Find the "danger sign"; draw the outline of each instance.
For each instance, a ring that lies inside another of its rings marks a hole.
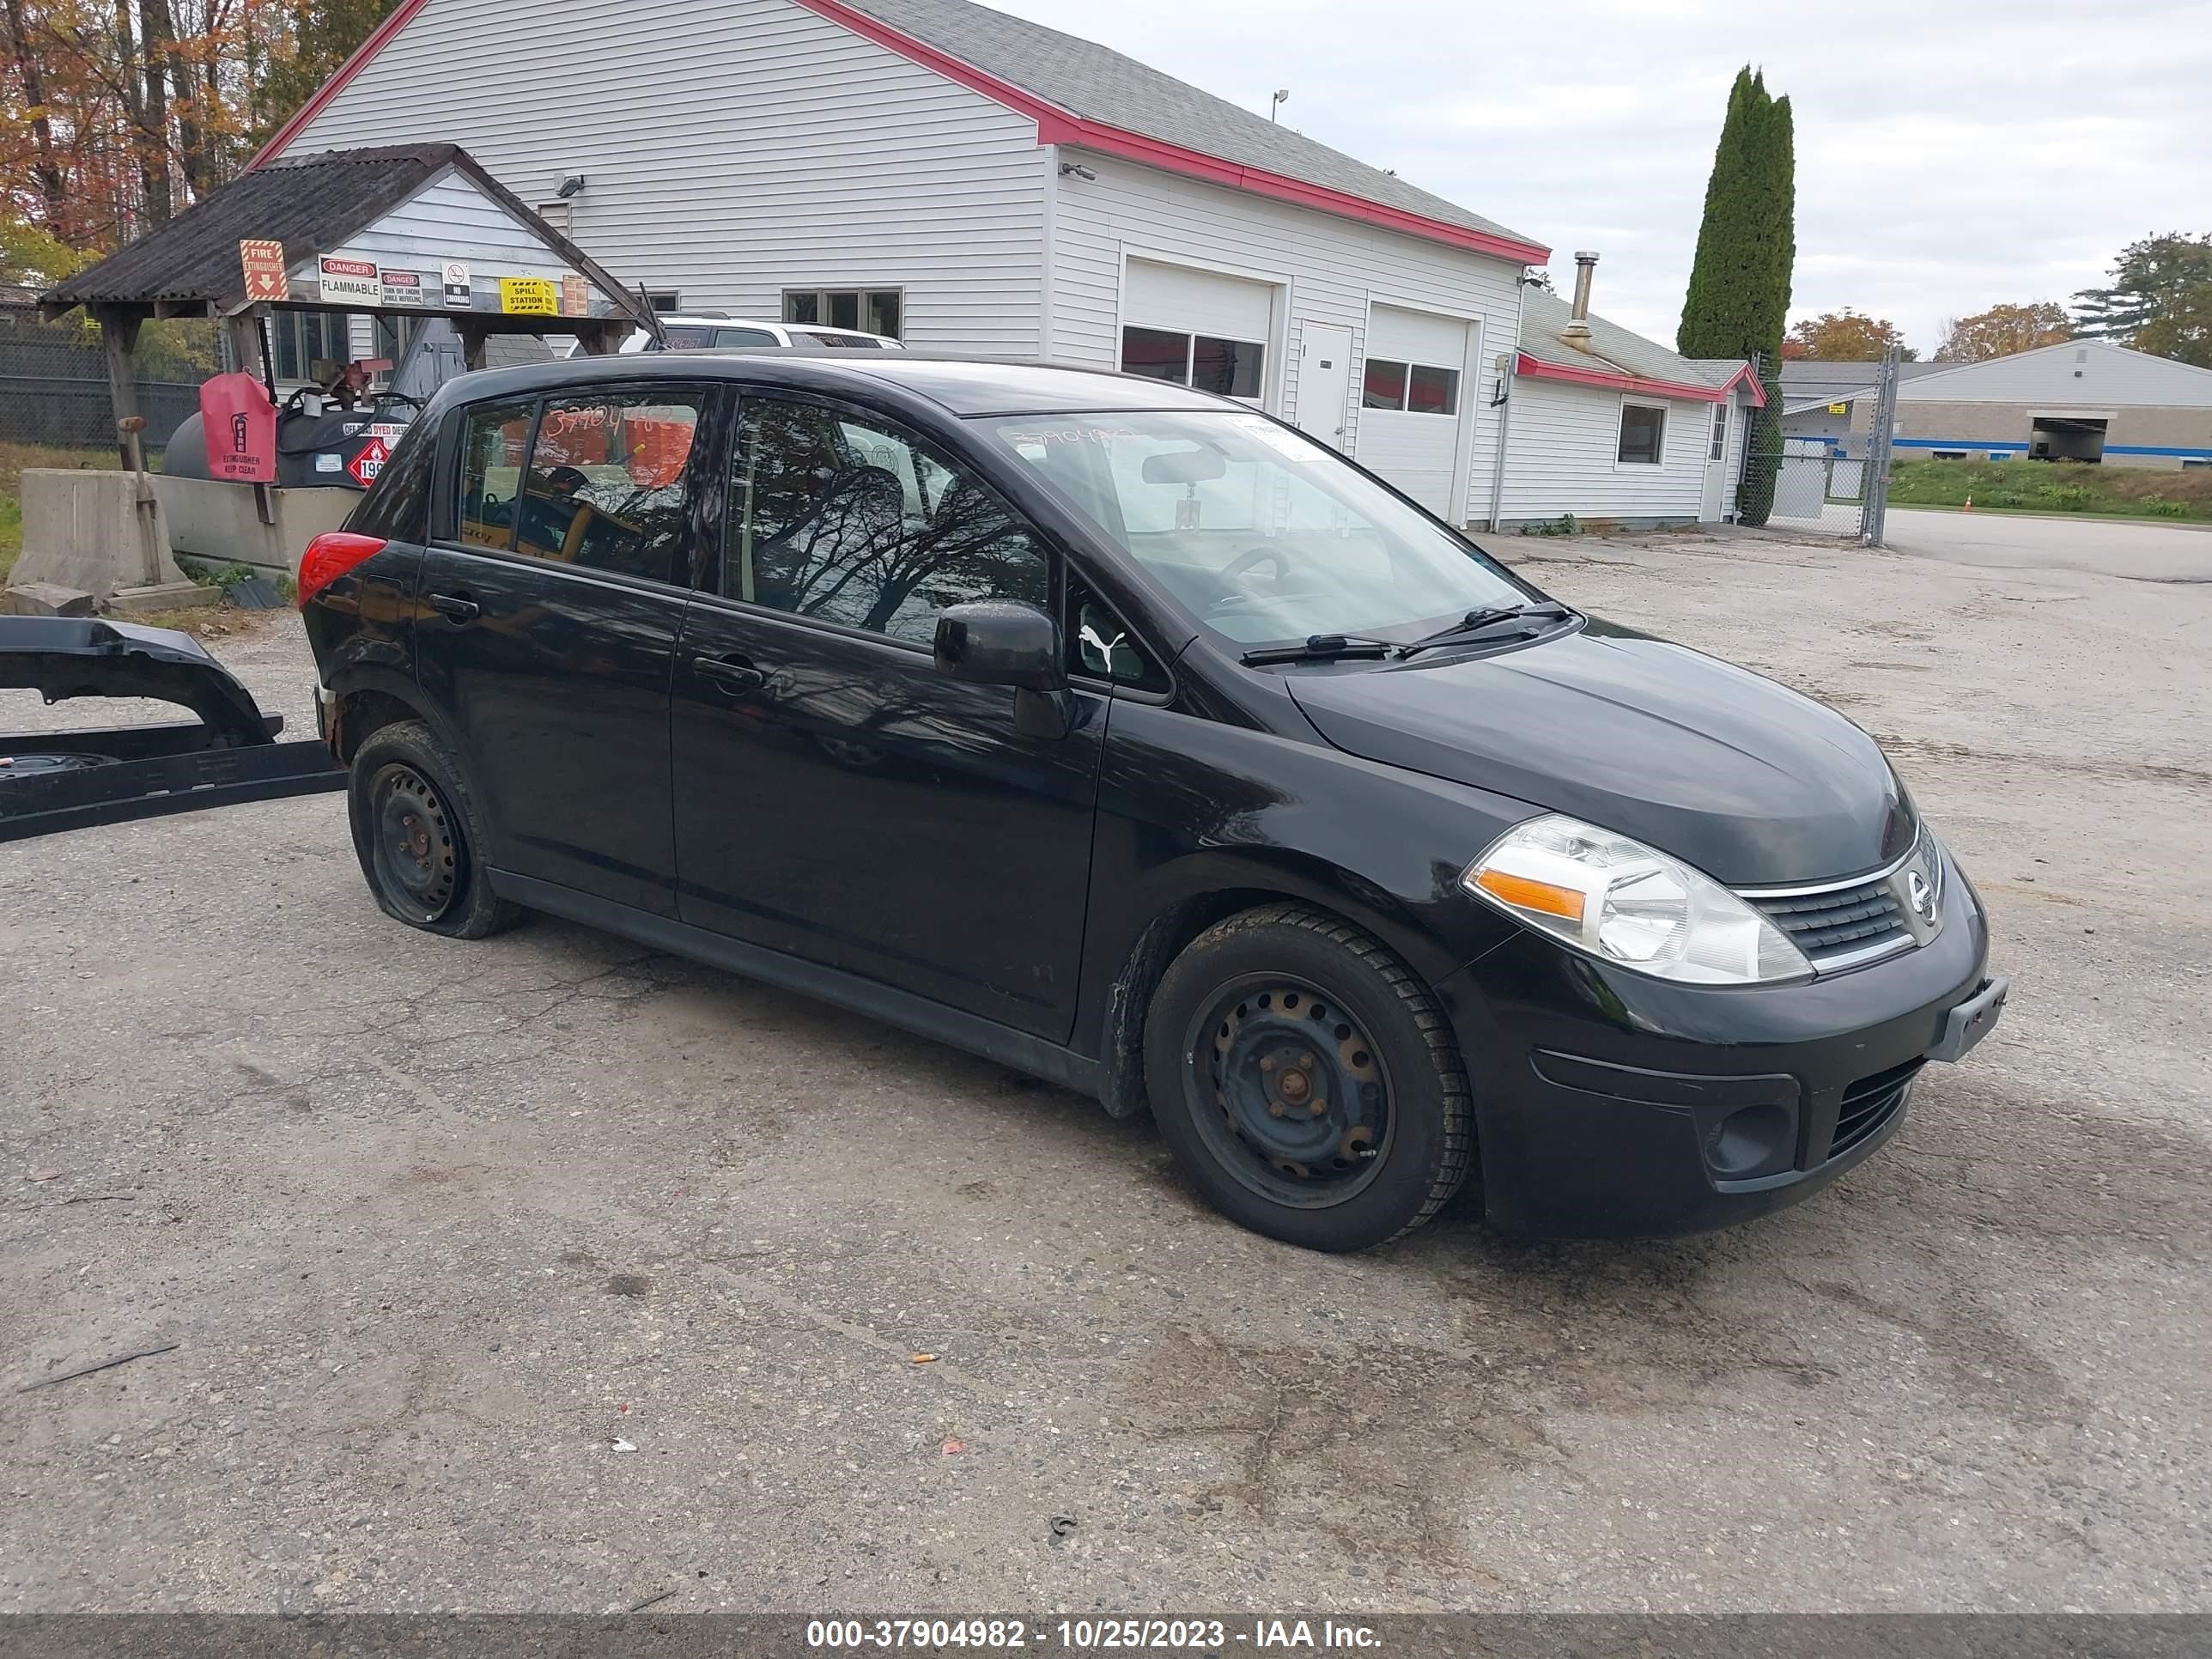
[[[365,489],[374,483],[390,453],[389,447],[380,436],[372,439],[346,465],[347,472]]]

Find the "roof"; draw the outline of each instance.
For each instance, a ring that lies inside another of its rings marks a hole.
[[[41,301],[49,313],[82,304],[229,314],[246,305],[239,243],[246,238],[281,240],[288,268],[342,244],[415,196],[449,167],[459,170],[641,323],[636,301],[620,283],[516,198],[455,144],[432,143],[329,151],[283,159],[243,173],[155,229],[56,286]],[[481,313],[477,319],[538,331],[556,320]]]
[[[802,0],[824,15],[860,12],[1083,120],[1173,145],[1186,151],[1309,183],[1436,222],[1526,246],[1536,263],[1547,254],[1525,236],[1281,125],[1098,44],[963,0],[848,0],[829,5]]]
[[[568,360],[468,374],[447,382],[439,396],[446,403],[544,392],[603,380],[732,380],[791,386],[830,393],[856,390],[890,391],[924,400],[956,416],[1051,415],[1168,410],[1218,411],[1249,416],[1249,405],[1146,377],[1042,362],[1023,363],[911,351],[857,354],[832,349],[776,348],[631,354]]]
[[[1278,124],[1097,44],[963,0],[797,0],[797,3],[1036,121],[1039,144],[1079,146],[1521,263],[1542,264],[1550,255],[1545,246]],[[252,165],[267,166],[428,1],[402,0],[264,147]]]
[[[1762,398],[1747,359],[1690,359],[1593,313],[1587,319],[1590,330],[1589,351],[1568,343],[1565,331],[1573,316],[1570,304],[1553,295],[1531,287],[1524,295],[1516,374],[1539,379],[1556,379],[1702,401],[1720,401],[1741,380],[1753,387],[1755,401]]]

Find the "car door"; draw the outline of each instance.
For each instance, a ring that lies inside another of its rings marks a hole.
[[[801,397],[744,394],[737,416],[721,550],[687,617],[673,690],[674,798],[680,915],[685,921],[867,977],[1054,1041],[1072,1030],[1106,699],[1079,690],[1066,731],[1053,737],[1024,732],[1013,690],[957,682],[935,672],[930,645],[938,611],[966,599],[1017,598],[1052,611],[1056,559],[1042,537],[948,453],[881,415]]]
[[[665,915],[675,912],[668,734],[670,675],[688,592],[689,550],[695,538],[692,445],[707,399],[698,386],[647,381],[465,406],[452,417],[460,427],[442,526],[424,555],[416,641],[418,684],[447,715],[491,832],[497,869]]]

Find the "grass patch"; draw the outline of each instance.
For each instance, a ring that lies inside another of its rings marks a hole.
[[[25,469],[39,467],[90,467],[112,469],[119,464],[113,450],[63,448],[0,441],[0,585],[5,585],[21,550],[22,524],[20,495],[21,475]]]
[[[2212,468],[2166,470],[2068,463],[1914,460],[1893,464],[1889,503],[1903,507],[1961,507],[1970,496],[1976,509],[2113,516],[2183,521],[2212,521]]]

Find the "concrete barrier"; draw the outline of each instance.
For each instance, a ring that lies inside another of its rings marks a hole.
[[[175,550],[215,568],[238,562],[267,573],[295,575],[307,542],[316,535],[337,528],[362,498],[359,490],[321,488],[270,488],[268,491],[272,523],[261,523],[254,490],[251,485],[162,475],[151,478]]]
[[[158,587],[188,582],[171,554],[167,525],[158,495],[140,501],[137,474],[109,470],[32,468],[21,475],[23,544],[10,580],[18,585],[49,584],[89,592],[103,605],[120,588]]]

